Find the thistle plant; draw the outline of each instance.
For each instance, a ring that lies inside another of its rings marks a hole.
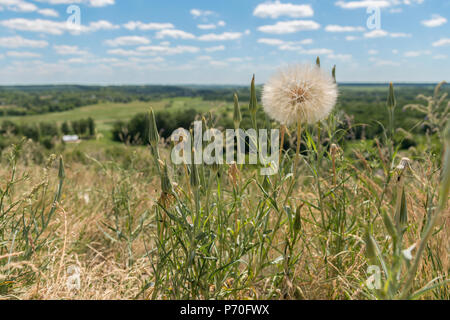
[[[383,209],[381,209],[382,219],[386,230],[390,237],[392,250],[389,254],[385,254],[368,229],[365,234],[366,254],[370,262],[381,266],[384,276],[380,287],[375,289],[375,296],[382,299],[417,299],[429,291],[445,285],[449,280],[440,278],[434,279],[424,287],[413,291],[416,276],[429,240],[434,232],[438,222],[446,212],[449,194],[450,184],[450,121],[445,132],[443,142],[444,146],[443,165],[438,205],[429,209],[420,240],[409,248],[405,248],[403,240],[405,233],[408,229],[408,213],[404,177],[406,171],[410,170],[411,165],[410,160],[406,158],[402,159],[395,171],[397,176],[397,196],[393,217]],[[416,254],[412,254],[416,248]]]
[[[427,103],[426,105],[414,104],[408,104],[402,109],[407,110],[415,110],[419,112],[425,116],[423,124],[429,127],[431,133],[437,133],[441,139],[442,137],[442,132],[443,132],[448,119],[450,115],[450,102],[448,102],[446,106],[445,103],[448,93],[440,94],[442,87],[447,83],[444,81],[436,85],[433,96],[426,96],[422,94],[417,97],[418,99],[423,100]]]

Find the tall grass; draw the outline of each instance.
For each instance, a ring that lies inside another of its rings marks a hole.
[[[147,114],[149,150],[124,145],[114,152],[113,161],[95,150],[83,156],[82,162],[65,153],[66,161],[51,155],[44,168],[23,162],[29,155],[29,141],[10,147],[0,174],[0,296],[6,298],[69,298],[106,299],[110,298],[167,299],[448,299],[448,243],[449,219],[447,206],[450,181],[450,126],[445,132],[443,122],[434,122],[430,135],[440,133],[444,155],[435,155],[429,150],[418,156],[401,150],[393,111],[396,107],[394,86],[389,89],[386,115],[390,120],[379,139],[354,142],[348,148],[346,131],[338,114],[334,114],[320,124],[304,126],[298,131],[285,128],[286,138],[298,144],[298,150],[282,150],[278,173],[273,176],[261,176],[256,165],[173,165],[169,158],[170,145],[161,139],[153,111]],[[74,289],[65,283],[71,275],[72,265],[80,269],[80,288]],[[241,107],[236,95],[233,121],[236,129],[241,124]],[[258,107],[254,84],[251,89],[250,113],[255,115]],[[199,116],[205,128],[215,127],[214,115]],[[268,121],[265,127],[276,127]]]
[[[399,148],[394,142],[395,128],[394,110],[396,106],[393,87],[391,83],[386,110],[390,120],[382,143],[376,142],[375,153],[367,155],[367,150],[353,150],[358,161],[340,156],[338,147],[345,133],[336,130],[336,118],[331,117],[327,123],[307,127],[297,139],[302,145],[298,144],[297,154],[286,153],[282,159],[279,174],[274,177],[260,177],[256,168],[245,168],[245,174],[235,165],[223,168],[192,165],[190,169],[190,188],[183,183],[184,170],[164,164],[160,174],[162,187],[161,201],[154,208],[157,219],[157,229],[154,237],[156,246],[149,254],[155,276],[151,286],[152,298],[164,297],[173,299],[212,298],[242,298],[244,293],[258,299],[258,291],[264,291],[266,298],[287,298],[302,297],[299,274],[312,276],[314,262],[308,259],[322,260],[325,282],[344,281],[347,289],[333,287],[333,291],[345,291],[343,296],[352,297],[360,289],[369,298],[416,298],[427,291],[445,286],[448,270],[440,269],[439,276],[416,292],[411,290],[420,288],[414,282],[425,248],[430,248],[428,243],[437,223],[445,211],[448,198],[448,160],[446,155],[443,160],[442,184],[437,207],[429,206],[423,219],[421,236],[414,239],[418,244],[417,253],[413,259],[403,240],[408,233],[413,239],[412,230],[418,233],[416,221],[408,222],[408,192],[418,192],[405,177],[411,164],[408,158],[400,161]],[[354,281],[357,279],[347,276],[357,270],[363,274],[365,263],[361,261],[361,253],[366,246],[368,264],[381,264],[381,286],[372,292]],[[150,112],[151,134],[155,143],[157,132]],[[250,108],[252,115],[256,113],[256,101],[252,93]],[[375,231],[383,240],[383,246],[378,245],[371,233]],[[153,143],[153,156],[159,160],[159,155]],[[176,188],[171,188],[170,179],[177,181]],[[383,222],[387,231],[377,230]],[[313,235],[307,234],[306,224]]]

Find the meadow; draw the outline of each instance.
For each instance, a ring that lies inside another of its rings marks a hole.
[[[33,101],[25,90],[4,102],[4,109],[19,108],[24,115],[3,114],[0,120],[31,125],[41,122],[61,123],[91,117],[96,123],[96,135],[77,144],[55,143],[51,149],[43,148],[42,144],[6,130],[1,131],[4,147],[1,153],[0,184],[0,298],[7,299],[413,299],[449,299],[448,272],[450,214],[447,207],[450,181],[450,126],[446,129],[450,104],[447,99],[448,87],[423,86],[340,86],[337,105],[326,119],[320,122],[283,128],[286,133],[276,176],[260,176],[261,165],[174,165],[170,160],[172,142],[166,137],[158,115],[174,114],[193,109],[205,128],[280,128],[280,124],[265,117],[261,101],[261,88],[252,84],[249,88],[189,88],[168,90],[142,98],[124,91],[125,102],[101,100],[83,106],[62,108],[62,112],[41,112],[39,107],[26,108],[17,101]],[[113,141],[115,126],[131,131],[133,119],[142,120],[140,140]]]

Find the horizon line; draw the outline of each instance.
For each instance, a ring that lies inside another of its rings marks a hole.
[[[246,84],[233,84],[229,83],[223,84],[212,84],[190,83],[171,84],[163,83],[134,84],[132,83],[115,83],[104,84],[94,83],[85,83],[87,84],[79,83],[46,83],[42,84],[0,84],[0,88],[5,87],[34,87],[57,86],[74,86],[97,87],[107,87],[120,86],[124,87],[131,86],[153,86],[176,87],[199,86],[208,87],[212,87],[237,86],[242,87],[249,86]],[[449,85],[450,83],[444,80],[445,81],[428,81],[420,82],[398,81],[388,81],[384,82],[378,81],[354,81],[356,82],[347,81],[337,82],[338,85],[385,85],[391,83],[399,85],[436,85],[442,82],[445,82],[444,85]],[[266,83],[257,83],[256,85],[260,86]]]

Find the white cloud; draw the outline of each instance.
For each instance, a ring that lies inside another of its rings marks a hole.
[[[36,58],[41,56],[41,55],[36,53],[30,52],[22,52],[14,51],[10,51],[6,53],[8,55],[6,56],[17,58]]]
[[[335,5],[344,9],[349,9],[349,10],[353,9],[368,8],[372,7],[385,8],[401,5],[405,5],[422,4],[425,0],[362,0],[358,1],[336,1]],[[392,13],[400,12],[401,9],[394,8],[389,11]]]
[[[333,50],[324,48],[315,48],[317,49],[312,49],[304,50],[300,51],[300,53],[308,55],[331,55],[334,53]]]
[[[120,37],[113,39],[104,41],[105,45],[113,47],[124,46],[143,45],[150,44],[151,42],[148,38],[140,36],[122,36],[124,37]]]
[[[269,17],[275,19],[281,16],[287,16],[293,18],[298,18],[311,17],[314,15],[314,11],[310,5],[298,5],[290,3],[281,3],[279,0],[274,2],[268,2],[260,4],[254,9],[253,15],[258,17],[265,18]]]
[[[400,63],[393,61],[389,60],[385,60],[373,57],[369,59],[369,61],[374,62],[375,65],[378,66],[400,66]]]
[[[77,47],[79,46],[60,45],[56,45],[52,47],[55,49],[55,50],[57,54],[62,55],[87,55],[88,53],[89,52],[81,50]]]
[[[261,38],[256,42],[263,44],[265,44],[275,46],[279,46],[285,43],[286,42],[280,39],[266,38]]]
[[[41,9],[37,11],[39,12],[38,13],[45,16],[53,17],[57,17],[59,16],[58,12],[52,9]]]
[[[368,54],[371,55],[376,55],[380,52],[377,50],[372,49],[368,51]]]
[[[112,55],[127,56],[143,56],[144,54],[145,53],[135,51],[135,50],[116,49],[110,49],[112,50],[108,50],[107,53]]]
[[[114,5],[115,4],[115,0],[89,0],[89,4],[94,7],[102,7],[110,5]]]
[[[300,54],[309,55],[326,55],[330,56],[333,55],[334,59],[344,59],[343,55],[334,55],[334,50],[324,48],[320,48],[304,49],[302,45],[308,45],[314,42],[312,39],[306,39],[299,41],[285,41],[280,39],[268,38],[258,38],[258,43],[274,46],[278,47],[279,50],[286,51],[292,51],[296,52]]]
[[[221,46],[217,46],[205,48],[206,53],[207,52],[211,52],[209,53],[214,52],[221,51],[225,50],[225,46],[223,45],[219,45]]]
[[[349,2],[343,1],[338,1],[334,4],[344,9],[355,9],[373,7],[377,7],[382,8],[389,7],[393,4],[389,1],[385,0],[367,0],[363,1],[347,1]]]
[[[439,15],[433,15],[431,19],[429,20],[427,20],[421,21],[421,24],[427,27],[431,27],[430,28],[442,26],[442,25],[447,23],[447,19]]]
[[[326,25],[325,31],[330,32],[364,32],[366,29],[364,27],[346,26],[332,25],[328,25],[327,27]]]
[[[0,21],[0,25],[11,29],[23,31],[35,32],[51,34],[56,35],[60,35],[65,32],[69,32],[77,34],[88,32],[92,32],[100,30],[111,30],[121,28],[118,26],[116,26],[107,21],[103,20],[95,22],[91,22],[88,26],[82,25],[78,25],[70,23],[49,20],[37,19],[34,20],[21,18],[15,18],[17,19],[12,19]]]
[[[206,34],[198,37],[198,40],[203,41],[219,41],[236,40],[241,38],[243,34],[239,32],[225,32],[221,34]]]
[[[148,23],[144,23],[140,21],[131,21],[123,25],[125,29],[131,30],[133,31],[137,29],[142,31],[153,30],[173,29],[174,25],[170,23],[156,23],[152,22]]]
[[[115,4],[115,0],[38,0],[36,1],[48,3],[54,5],[58,5],[65,4],[69,5],[70,4],[82,4],[80,3],[86,4],[93,7],[104,7],[109,5],[113,5]]]
[[[212,11],[196,9],[192,9],[190,12],[192,16],[196,17],[195,18],[199,17],[203,17],[212,15],[215,13]]]
[[[87,28],[86,29],[87,32],[93,31],[104,30],[113,30],[118,29],[121,27],[108,22],[110,21],[103,20],[102,20],[95,22],[91,22]]]
[[[390,34],[386,31],[379,29],[381,30],[374,30],[370,32],[364,34],[364,37],[367,38],[377,38],[389,36],[387,35]]]
[[[217,24],[211,23],[203,24],[199,24],[196,26],[200,29],[205,30],[209,30],[216,29],[218,27],[224,27],[226,25],[225,21],[221,20],[222,21],[218,21]]]
[[[181,30],[173,29],[167,29],[159,31],[156,34],[156,38],[158,39],[162,39],[166,37],[168,37],[176,39],[195,39],[195,36],[192,34]]]
[[[438,41],[434,42],[432,45],[435,47],[439,47],[443,46],[450,45],[450,38],[443,38]]]
[[[441,54],[433,56],[433,59],[440,60],[445,60],[449,57],[448,56],[443,54]]]
[[[320,28],[320,24],[317,23],[311,20],[293,20],[291,21],[280,21],[273,25],[267,25],[259,27],[258,30],[265,33],[274,34],[285,34],[308,30],[316,30]]]
[[[0,38],[0,47],[13,48],[26,47],[39,48],[43,48],[48,46],[48,42],[43,40],[36,40],[26,39],[20,36],[13,36],[15,37],[10,37]]]
[[[306,45],[314,43],[312,39],[306,39],[299,41],[285,41],[280,39],[268,38],[260,38],[259,40],[258,38],[258,43],[274,46],[277,46],[279,50],[288,51],[302,51],[303,49],[302,45]]]
[[[389,33],[389,36],[393,38],[407,38],[411,37],[411,34],[403,33]]]
[[[33,12],[39,9],[38,8],[38,7],[32,3],[22,0],[0,0],[0,6],[2,6],[8,10],[12,11],[21,12]]]
[[[360,39],[358,37],[354,36],[346,36],[345,40],[348,41],[354,41]]]
[[[383,37],[400,38],[411,37],[411,34],[401,33],[391,33],[384,30],[378,29],[380,30],[374,30],[370,32],[365,33],[364,36],[366,38],[379,38]]]
[[[404,53],[404,56],[407,57],[419,57],[423,55],[430,55],[431,53],[431,51],[427,50],[425,51],[408,51]]]
[[[443,38],[438,41],[434,42],[433,43],[433,47],[441,47],[450,45],[450,38]]]
[[[328,57],[328,59],[333,60],[348,61],[352,59],[354,57],[350,54],[336,54],[332,53],[334,54],[330,54],[326,57]]]
[[[154,54],[162,54],[171,55],[187,53],[196,53],[200,51],[201,50],[197,47],[191,46],[178,46],[174,47],[164,46],[143,46],[136,49],[140,52]]]
[[[214,24],[201,24],[197,25],[198,28],[204,30],[208,30],[215,29],[218,27]]]

